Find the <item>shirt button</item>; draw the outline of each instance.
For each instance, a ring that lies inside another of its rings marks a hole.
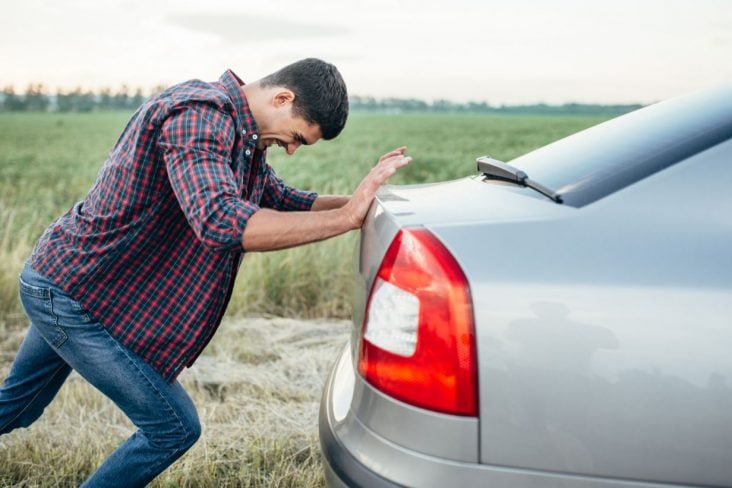
[[[248,148],[245,152],[245,153],[247,156],[251,155],[251,152]]]
[[[257,134],[253,134],[251,137],[252,139],[256,141],[258,139],[258,135]]]
[[[247,132],[246,129],[243,129],[241,132],[242,135],[246,135]]]

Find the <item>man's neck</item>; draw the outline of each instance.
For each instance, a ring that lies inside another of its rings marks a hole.
[[[259,83],[256,81],[239,87],[243,93],[253,117],[254,117],[255,123],[261,122],[262,112],[261,108],[264,100],[265,92]]]

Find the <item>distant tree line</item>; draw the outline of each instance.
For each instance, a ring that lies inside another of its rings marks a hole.
[[[419,99],[381,98],[352,96],[350,100],[350,109],[357,111],[387,112],[398,113],[436,112],[441,113],[491,113],[514,114],[549,114],[553,115],[570,114],[602,115],[613,116],[629,112],[641,108],[642,104],[620,104],[612,105],[569,103],[558,105],[551,105],[543,103],[520,105],[491,105],[486,102],[476,102],[458,103],[443,99],[436,100],[430,103]]]
[[[52,94],[48,93],[42,84],[30,84],[22,94],[16,92],[12,85],[4,87],[0,93],[0,111],[22,111],[43,112],[47,111],[62,112],[87,112],[105,110],[122,110],[127,111],[134,110],[142,104],[147,97],[141,88],[132,89],[126,85],[115,91],[109,88],[103,88],[97,92],[83,89],[79,87],[72,90],[58,90]],[[151,93],[158,93],[163,90],[164,86],[156,86]]]
[[[616,116],[640,108],[641,104],[609,105],[569,103],[558,105],[540,104],[495,106],[484,102],[457,103],[449,100],[441,99],[430,102],[418,99],[386,98],[381,99],[367,96],[351,96],[350,101],[350,108],[354,111],[389,113],[415,113],[426,112],[451,113],[544,114],[556,115],[567,114],[578,114]],[[0,93],[0,111],[31,111],[84,112],[114,110],[131,111],[140,106],[147,97],[141,88],[132,89],[125,85],[115,92],[108,88],[103,88],[97,92],[77,88],[73,90],[57,90],[55,94],[49,94],[42,84],[30,84],[22,94],[16,93],[13,86],[6,86]],[[159,85],[152,89],[151,94],[156,94],[163,90],[165,86]]]

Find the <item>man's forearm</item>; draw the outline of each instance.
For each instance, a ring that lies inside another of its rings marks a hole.
[[[381,157],[378,162],[361,181],[351,196],[319,196],[311,207],[311,211],[303,212],[282,212],[262,207],[249,217],[242,238],[242,247],[247,251],[263,251],[283,249],[321,240],[341,234],[353,229],[360,228],[379,187],[400,168],[407,165],[412,159],[404,155],[405,147],[400,147]]]
[[[345,210],[339,209],[305,212],[282,212],[269,209],[260,209],[249,218],[242,237],[242,246],[247,251],[265,251],[283,249],[326,239],[359,227],[359,223],[355,221]]]
[[[340,208],[346,204],[350,199],[350,195],[319,195],[314,202],[311,208],[311,211],[319,211],[336,209]]]

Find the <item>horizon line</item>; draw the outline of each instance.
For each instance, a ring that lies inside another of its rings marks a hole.
[[[645,103],[640,101],[619,103],[615,102],[583,102],[575,100],[560,102],[548,102],[541,100],[518,103],[494,102],[483,99],[470,99],[466,101],[459,101],[448,98],[428,98],[388,96],[378,96],[358,94],[349,94],[349,101],[356,100],[360,103],[371,100],[378,104],[382,104],[390,102],[413,102],[422,103],[430,107],[444,103],[452,104],[457,106],[482,105],[488,108],[545,106],[550,107],[561,107],[570,105],[589,106],[616,107],[647,106],[657,101]],[[97,101],[106,94],[112,98],[125,95],[128,99],[141,96],[145,99],[158,94],[172,85],[158,84],[147,90],[140,86],[134,86],[125,84],[119,85],[116,91],[108,86],[95,89],[85,89],[80,86],[70,89],[57,88],[54,93],[47,90],[37,91],[34,90],[47,88],[43,83],[29,83],[24,91],[15,91],[14,84],[2,84],[0,90],[0,98],[4,99],[8,95],[7,90],[12,89],[12,95],[20,97],[37,96],[44,96],[50,99],[56,99],[60,96],[78,95],[87,96],[92,95]]]

